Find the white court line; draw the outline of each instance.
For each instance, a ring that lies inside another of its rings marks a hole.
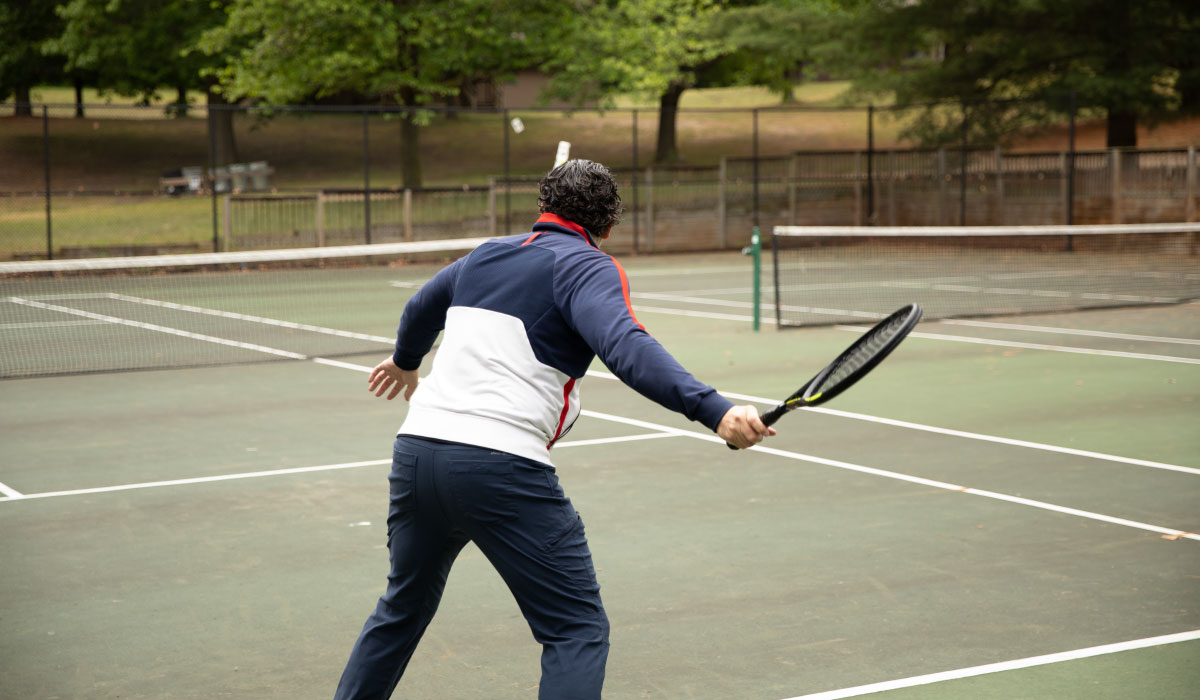
[[[104,493],[161,487],[215,482],[303,473],[357,468],[391,463],[390,459],[366,461],[252,472],[171,480],[148,482],[110,486],[26,494],[8,499],[0,499],[0,503],[9,500],[25,500]]]
[[[824,407],[811,407],[803,410],[807,411],[921,431],[1012,446],[1034,449],[1102,460],[1192,474],[1200,476],[1200,469],[1196,468],[1114,455],[1021,440],[938,427],[898,420],[848,412]],[[773,406],[779,403],[779,399],[774,399],[725,391],[719,391],[722,395],[735,400],[748,401]],[[617,377],[607,372],[588,370],[587,375],[602,379],[619,381]]]
[[[872,421],[908,428],[1012,445],[1059,452],[1069,454],[1192,473],[1199,471],[1191,468],[1066,448],[927,426],[837,411],[825,408],[815,407],[808,410]],[[299,359],[307,359],[319,364],[358,371],[368,372],[372,368],[325,358],[310,358],[295,353],[191,333],[170,328],[99,315],[73,309],[29,301],[13,297],[13,301],[122,324],[178,335],[190,338],[234,346]],[[724,392],[726,396],[774,405],[775,400]],[[613,380],[617,379],[612,374],[588,370],[588,375]],[[847,326],[838,329],[862,331],[860,327]],[[637,310],[655,311],[656,307],[641,307]],[[725,317],[714,313],[713,317]],[[698,314],[705,312],[692,312]]]
[[[0,328],[5,330],[14,329],[47,328],[68,327],[72,327],[92,325],[106,325],[108,322],[97,320],[84,320],[80,321],[61,321],[10,323],[0,324]]]
[[[673,437],[677,437],[675,434],[663,432],[650,433],[609,438],[588,439],[556,443],[553,449],[558,449],[566,447],[576,447],[646,440]]]
[[[1158,355],[1041,344],[1026,343],[940,334],[918,332],[911,332],[911,337],[998,346],[1113,357],[1191,364],[1200,364],[1200,359]],[[669,315],[706,318],[744,322],[753,322],[752,316],[656,307],[634,304],[635,312],[659,313]],[[786,310],[810,313],[835,314],[853,313],[857,315],[875,317],[880,315],[831,309],[815,309],[799,307],[781,307]],[[770,325],[776,323],[773,313],[775,305],[763,304],[761,308],[765,312],[772,312],[761,317],[760,322]],[[833,329],[863,333],[868,328],[861,326],[833,325]],[[753,307],[752,303],[723,302],[715,305],[726,306]],[[711,300],[697,300],[698,303],[707,303]],[[676,301],[686,301],[681,298]]]
[[[1183,538],[1200,540],[1200,535],[1196,534],[1054,505],[1042,502],[994,493],[868,467],[769,448],[759,445],[751,449],[790,458],[803,460],[956,491],[1002,500],[1064,513],[1157,532],[1176,539]],[[232,344],[273,354],[281,354],[299,359],[310,359],[321,364],[357,371],[371,371],[369,367],[320,358],[308,358],[302,355],[260,346],[252,346],[227,340],[183,332],[178,330],[103,316],[98,314],[22,300],[17,300],[23,303],[116,322],[224,344]],[[661,425],[584,410],[582,414],[652,429],[659,432],[686,436],[724,444],[718,436],[680,430]],[[20,499],[4,499],[9,500],[22,500],[36,496],[27,495]],[[230,478],[246,478],[244,475]],[[117,489],[122,487],[106,487]]]
[[[335,464],[240,473],[203,477],[147,482],[100,487],[25,494],[0,483],[0,489],[8,498],[0,499],[0,503],[8,501],[39,499],[104,493],[235,480],[348,469],[391,464],[392,459],[373,460]],[[559,443],[555,448],[594,445],[669,437],[674,437],[674,433],[656,432],[647,434],[575,441]]]
[[[1169,539],[1187,539],[1200,541],[1200,534],[1053,504],[950,483],[866,466],[768,447],[760,444],[749,450],[800,461],[804,461],[940,489],[1014,503],[1060,513],[1157,533]],[[701,433],[584,409],[580,414],[592,417],[665,432],[724,445],[724,440],[712,433]]]
[[[753,321],[753,317],[749,316],[711,312],[648,306],[640,304],[633,304],[635,312],[646,312],[688,317],[707,318],[736,321],[749,323]],[[777,323],[772,315],[762,317],[761,322],[769,324]]]
[[[631,298],[664,301],[668,301],[753,310],[754,306],[753,302],[718,299],[660,293],[642,292],[630,292]],[[791,305],[779,305],[779,309],[785,311],[842,316],[847,315],[875,320],[883,318],[884,314],[843,309],[837,309]],[[762,312],[774,313],[776,305],[764,301],[759,307]]]
[[[1113,339],[1140,341],[1149,342],[1200,345],[1200,339],[1152,336],[1080,329],[982,321],[959,319],[944,319],[936,322],[940,324],[1009,330],[1075,335]]]
[[[785,700],[834,700],[929,684],[1033,667],[1170,644],[1200,640],[1200,630],[1184,632],[1026,658],[936,673],[848,688],[793,697]]]
[[[1200,358],[1191,358],[1095,349],[987,339],[920,332],[912,332],[909,336],[919,338],[1019,348],[1100,356],[1200,365]],[[864,328],[851,326],[834,326],[840,330],[852,330],[863,333]]]
[[[251,322],[325,334],[346,338],[369,340],[384,343],[394,343],[395,339],[307,324],[298,323],[239,313],[219,310],[114,293],[107,293],[103,296],[111,299],[164,308]]]

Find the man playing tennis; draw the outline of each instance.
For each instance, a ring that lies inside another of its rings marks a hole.
[[[408,301],[400,322],[394,354],[372,370],[368,389],[391,400],[402,392],[411,405],[394,445],[388,528],[391,569],[386,590],[362,629],[334,697],[385,699],[391,695],[438,606],[453,560],[468,541],[474,542],[507,583],[542,650],[541,700],[600,699],[609,645],[609,628],[581,519],[559,485],[548,451],[570,428],[580,411],[578,382],[597,355],[619,379],[654,401],[707,426],[735,447],[749,447],[776,431],[763,424],[754,406],[737,406],[694,378],[644,330],[631,309],[625,272],[597,246],[618,222],[622,207],[615,182],[604,165],[575,159],[554,168],[540,183],[540,217],[529,234],[491,240],[440,271]],[[430,374],[418,385],[418,369],[442,329],[445,333]]]

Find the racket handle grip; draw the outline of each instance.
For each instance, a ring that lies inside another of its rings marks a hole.
[[[774,424],[788,410],[785,404],[781,404],[761,415],[762,422],[768,427]],[[732,444],[727,442],[726,445],[731,450],[738,450],[739,448]]]

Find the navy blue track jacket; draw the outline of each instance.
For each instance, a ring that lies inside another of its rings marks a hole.
[[[617,377],[643,395],[714,430],[732,403],[688,373],[638,322],[630,305],[627,276],[615,259],[600,251],[585,228],[553,214],[543,214],[529,234],[490,240],[437,273],[407,302],[398,331],[394,360],[401,369],[416,370],[442,330],[446,330],[430,374],[419,383],[400,433],[470,444],[550,463],[548,451],[580,415],[579,383],[596,355]]]

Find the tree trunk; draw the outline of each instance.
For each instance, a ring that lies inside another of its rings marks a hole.
[[[32,117],[33,115],[31,100],[31,87],[27,85],[21,85],[14,88],[15,98],[15,103],[14,116],[21,117],[21,116]]]
[[[187,116],[189,109],[187,93],[187,86],[180,86],[176,88],[177,92],[176,101],[168,107],[168,113],[175,118],[182,118]]]
[[[83,82],[81,78],[75,77],[73,81],[75,97],[75,118],[85,118],[85,112],[83,98]]]
[[[209,128],[211,132],[210,137],[214,150],[213,154],[214,166],[218,167],[238,162],[235,134],[233,127],[234,110],[226,108],[229,104],[220,93],[210,89],[207,94],[207,102],[209,106]]]
[[[420,152],[420,128],[414,121],[416,115],[404,115],[401,121],[401,152],[402,180],[404,188],[417,188],[422,186],[422,174]]]
[[[405,188],[417,188],[422,186],[422,179],[420,149],[420,128],[416,121],[416,112],[408,112],[401,115],[401,153],[402,183]],[[406,87],[401,89],[399,93],[401,104],[406,107],[417,107],[417,93],[411,88]]]
[[[1137,147],[1137,116],[1133,113],[1110,109],[1107,121],[1107,131],[1106,144],[1108,148],[1131,147]]]
[[[676,139],[677,118],[679,101],[685,87],[682,83],[676,82],[670,85],[667,90],[660,98],[660,107],[655,164],[662,164],[676,163],[680,160]]]

